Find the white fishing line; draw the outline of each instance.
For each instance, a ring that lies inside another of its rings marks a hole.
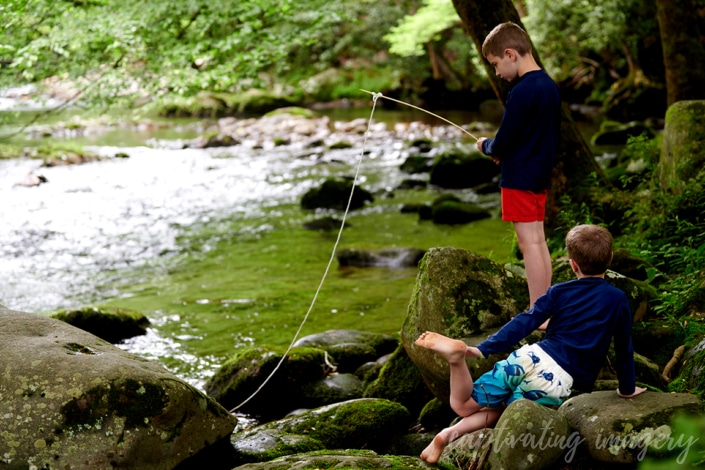
[[[380,93],[375,93],[367,92],[372,94],[373,103],[371,112],[356,167],[351,190],[345,210],[342,219],[336,240],[333,247],[328,263],[309,307],[290,344],[276,366],[263,382],[250,396],[238,405],[230,410],[230,414],[237,410],[247,403],[258,394],[274,375],[287,357],[298,337],[312,310],[333,262],[342,234],[345,223],[351,204],[356,184],[357,184],[363,157],[377,101],[379,97],[384,96]]]

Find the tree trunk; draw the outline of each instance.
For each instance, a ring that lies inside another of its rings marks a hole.
[[[546,227],[549,231],[558,226],[559,202],[562,196],[567,195],[575,203],[585,202],[591,205],[595,183],[608,184],[590,149],[574,123],[568,105],[564,104],[562,110],[561,137],[552,180],[552,186],[546,208]],[[524,27],[512,0],[496,0],[491,2],[480,0],[453,0],[454,6],[460,17],[467,33],[473,40],[479,53],[485,37],[499,23],[510,21]],[[493,89],[498,98],[504,103],[511,87],[507,82],[497,76],[490,64],[485,61],[485,67]],[[542,67],[538,52],[534,49],[533,54],[538,64]]]
[[[697,22],[697,11],[692,0],[657,0],[657,15],[663,52],[667,90],[668,107],[677,101],[705,99],[705,67],[705,48],[703,44]]]

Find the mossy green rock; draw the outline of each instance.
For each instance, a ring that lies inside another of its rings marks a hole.
[[[33,314],[9,310],[0,306],[0,356],[4,359],[0,380],[0,460],[5,468],[111,468],[170,469],[201,450],[230,435],[237,420],[211,398],[179,379],[155,362],[142,360],[86,332],[58,320]]]
[[[436,396],[446,403],[448,398],[448,366],[446,361],[431,351],[416,346],[414,342],[424,331],[433,331],[450,337],[467,341],[481,339],[487,335],[491,329],[505,324],[512,316],[526,309],[529,301],[525,279],[514,274],[486,257],[453,247],[430,248],[419,265],[419,271],[401,333],[402,343],[410,358],[419,368],[426,383]],[[473,364],[473,374],[482,373]]]
[[[370,192],[356,185],[351,199],[350,195],[353,188],[353,180],[346,178],[328,178],[319,187],[313,188],[308,191],[302,196],[301,205],[303,209],[311,210],[321,208],[341,210],[345,210],[349,201],[351,210],[362,208],[366,202],[375,200]]]
[[[371,449],[375,451],[383,451],[397,438],[406,432],[411,420],[408,411],[400,404],[382,399],[356,399],[319,408],[304,413],[261,425],[232,435],[231,440],[236,453],[236,459],[244,463],[271,460],[278,457],[308,450],[323,449]]]
[[[306,399],[303,391],[305,387],[326,377],[332,370],[326,363],[326,352],[321,349],[309,347],[300,347],[292,348],[284,360],[282,353],[266,347],[247,347],[240,350],[223,364],[219,370],[205,383],[205,391],[228,409],[241,405],[239,411],[257,416],[265,420],[280,418],[290,411],[311,405],[310,400]],[[265,386],[260,387],[269,378]],[[281,391],[286,391],[284,397]],[[276,373],[272,374],[278,366]]]
[[[601,391],[572,397],[557,410],[566,417],[572,428],[579,432],[588,448],[590,456],[596,461],[611,464],[633,464],[644,458],[649,442],[655,439],[656,431],[660,435],[664,433],[664,426],[668,427],[674,415],[680,413],[698,415],[703,413],[703,403],[696,395],[681,393],[670,393],[646,392],[631,399],[620,398],[615,391]],[[685,444],[690,438],[702,438],[698,436],[681,436],[680,446],[678,442],[679,436],[675,436],[671,444],[671,450],[680,447],[677,452],[682,451]]]
[[[403,346],[399,345],[397,349],[383,366],[377,378],[367,388],[364,393],[365,397],[385,398],[402,404],[416,417],[423,407],[433,396],[431,392],[425,383],[419,370],[408,356]]]
[[[146,334],[146,330],[150,323],[146,316],[138,311],[113,307],[84,307],[79,309],[63,310],[50,316],[93,334],[111,343],[116,343],[132,337]]]
[[[485,157],[476,150],[473,146],[466,148],[456,148],[438,155],[434,161],[430,173],[429,183],[443,188],[454,189],[470,188],[491,181],[499,174],[499,167],[490,159]]]
[[[448,445],[441,456],[440,462],[454,463],[461,468],[469,468],[469,464],[480,455],[486,452],[487,466],[482,468],[521,470],[539,470],[555,468],[569,447],[571,430],[566,418],[555,410],[525,399],[519,399],[508,406],[493,429],[484,429],[457,440]]]
[[[397,455],[380,455],[372,451],[360,450],[358,451],[331,451],[311,452],[281,457],[268,462],[245,464],[236,468],[240,470],[267,470],[314,469],[346,469],[377,470],[381,469],[398,470],[413,468],[428,469],[448,468],[455,469],[455,466],[446,467],[428,464],[416,457]]]
[[[702,170],[705,163],[705,100],[687,100],[677,102],[668,108],[666,115],[663,141],[660,158],[660,182],[662,188],[679,187],[680,183],[696,176]]]

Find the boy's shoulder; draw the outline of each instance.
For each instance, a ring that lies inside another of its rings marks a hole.
[[[587,293],[591,291],[611,292],[615,294],[620,294],[626,296],[626,294],[620,289],[601,277],[585,277],[583,278],[573,279],[557,283],[550,287],[551,289],[555,288],[556,290],[563,291],[584,291]]]

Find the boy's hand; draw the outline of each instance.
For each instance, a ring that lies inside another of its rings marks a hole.
[[[476,347],[472,346],[468,346],[465,355],[467,357],[475,358],[473,357],[483,357],[483,355],[481,351]]]
[[[617,393],[619,397],[626,398],[631,398],[636,396],[646,391],[648,389],[641,387],[635,387],[635,392],[629,395],[625,395],[620,392],[617,388]]]
[[[487,139],[484,137],[482,137],[477,140],[476,145],[477,148],[481,153],[482,151],[483,142]]]

